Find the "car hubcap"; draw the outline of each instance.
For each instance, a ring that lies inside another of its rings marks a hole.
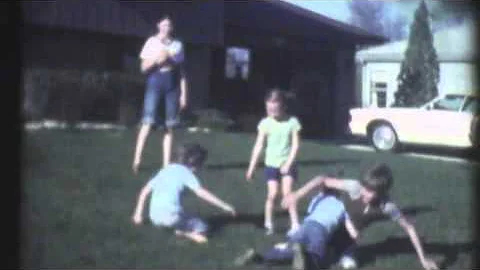
[[[382,150],[388,150],[392,149],[395,144],[396,139],[393,131],[390,127],[386,126],[382,126],[380,127],[375,129],[373,135],[373,142],[376,147]]]

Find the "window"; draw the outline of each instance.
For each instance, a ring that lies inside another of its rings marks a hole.
[[[468,112],[475,114],[478,112],[478,108],[479,100],[477,99],[478,98],[468,97],[463,109],[463,111]]]
[[[385,82],[375,82],[374,81],[373,86],[371,93],[371,104],[376,107],[386,107],[387,105],[387,83]]]
[[[386,91],[377,91],[377,106],[381,108],[382,108],[386,107],[387,103]]]
[[[459,111],[464,101],[464,96],[456,95],[447,95],[446,97],[437,101],[433,104],[433,108],[438,110]]]
[[[248,49],[235,47],[231,47],[226,49],[226,59],[225,74],[226,78],[231,79],[237,79],[248,80],[249,74],[250,51]]]

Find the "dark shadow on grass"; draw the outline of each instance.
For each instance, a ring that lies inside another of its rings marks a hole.
[[[473,148],[459,148],[443,146],[444,147],[429,145],[421,145],[405,144],[399,149],[400,153],[417,153],[433,155],[440,156],[461,158],[470,161],[480,161],[480,150]]]
[[[357,255],[360,265],[364,266],[367,264],[371,264],[375,261],[377,257],[385,257],[403,254],[416,254],[408,237],[391,237],[382,242],[368,245],[360,245],[357,250]],[[471,242],[459,243],[434,243],[424,242],[423,244],[426,254],[439,255],[443,257],[440,262],[438,262],[440,268],[444,269],[454,264],[458,259],[459,253],[471,253],[472,256],[476,245],[472,240]]]
[[[234,217],[224,214],[212,216],[206,219],[209,229],[209,234],[213,235],[217,233],[227,226],[234,224],[251,224],[258,228],[263,229],[264,224],[264,213],[239,213]],[[283,217],[288,216],[288,211],[279,211],[275,213],[275,217]]]
[[[326,166],[331,165],[352,164],[356,164],[360,162],[360,160],[358,159],[335,159],[331,160],[313,160],[297,161],[296,164],[302,166]],[[234,169],[244,169],[248,168],[249,164],[246,162],[237,162],[235,163],[219,164],[207,165],[205,168],[208,170],[213,170]],[[264,164],[259,164],[259,167],[264,167]]]

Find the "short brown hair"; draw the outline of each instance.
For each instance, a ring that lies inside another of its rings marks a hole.
[[[361,179],[361,184],[368,189],[376,192],[379,196],[383,196],[387,195],[389,190],[393,184],[393,176],[392,172],[390,168],[387,164],[383,163],[378,163],[365,171]]]
[[[158,20],[157,19],[157,23],[159,23],[165,20],[169,20],[172,21],[172,17],[168,14],[163,14],[165,15],[160,16]]]
[[[200,145],[196,143],[190,143],[179,146],[176,153],[176,159],[175,157],[176,162],[180,163],[189,167],[201,167],[206,160],[208,155],[208,151]]]
[[[293,100],[295,96],[292,92],[288,92],[284,90],[282,90],[278,88],[271,88],[267,94],[266,93],[265,100],[266,102],[272,100],[278,101],[282,106],[285,110],[287,108],[289,103]]]

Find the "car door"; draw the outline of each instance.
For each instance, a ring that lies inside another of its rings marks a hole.
[[[464,146],[469,144],[469,137],[472,114],[462,110],[466,102],[466,97],[463,95],[446,95],[446,96],[435,101],[431,105],[425,113],[423,133],[424,131],[424,140],[426,143],[456,146]]]

